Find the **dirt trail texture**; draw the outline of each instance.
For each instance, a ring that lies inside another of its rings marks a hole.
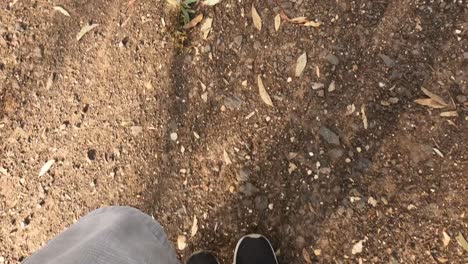
[[[18,263],[87,212],[106,205],[132,205],[153,216],[162,223],[175,245],[178,237],[186,237],[187,247],[177,250],[182,260],[195,250],[208,249],[217,252],[223,263],[230,263],[236,240],[244,234],[255,232],[267,234],[271,239],[281,263],[468,263],[468,250],[461,241],[468,238],[468,155],[467,138],[468,7],[465,1],[426,1],[410,0],[354,1],[346,0],[242,1],[224,0],[213,7],[197,3],[194,8],[205,16],[200,24],[186,31],[182,30],[176,13],[163,1],[103,1],[10,1],[0,2],[0,263]],[[309,26],[289,22],[287,18],[304,17],[321,25]],[[257,10],[262,26],[260,30],[253,24],[252,5]],[[296,75],[298,60],[305,53],[305,69]],[[98,25],[78,39],[77,34],[85,25]],[[49,161],[50,168],[39,177],[41,169]],[[259,93],[259,77],[265,89]],[[277,14],[281,23],[274,26]]]

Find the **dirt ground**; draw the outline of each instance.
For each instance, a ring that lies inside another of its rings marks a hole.
[[[129,205],[139,208],[161,222],[175,246],[178,236],[186,236],[188,247],[178,251],[182,260],[194,251],[205,248],[217,252],[223,263],[230,263],[236,240],[246,233],[259,232],[270,237],[281,263],[468,263],[468,253],[459,242],[461,236],[468,239],[468,40],[468,7],[466,1],[433,1],[405,0],[357,1],[280,0],[276,1],[224,0],[215,6],[196,5],[197,12],[205,15],[201,24],[186,31],[182,29],[178,15],[164,1],[146,0],[129,1],[81,0],[7,0],[0,4],[0,263],[18,263],[86,213],[105,205]],[[275,29],[274,17],[282,12],[291,18],[303,16],[322,24],[318,27],[308,27],[283,20],[279,29]],[[421,88],[429,90],[446,103],[438,108],[418,104],[414,100],[428,98]],[[274,106],[267,105],[260,96],[257,81],[259,74]],[[305,51],[308,63],[300,77],[295,76],[296,61]],[[254,28],[251,13],[253,4],[262,20],[261,31]],[[88,23],[99,24],[77,41],[76,34]],[[206,38],[200,28],[209,19],[213,19],[211,29]],[[43,176],[37,175],[48,160],[56,161]],[[195,216],[199,232],[191,236]],[[70,17],[53,7],[62,6]]]

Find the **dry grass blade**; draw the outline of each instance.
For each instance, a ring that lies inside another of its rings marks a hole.
[[[189,29],[194,27],[200,23],[203,19],[203,14],[199,14],[188,23],[184,26],[184,29]]]
[[[77,33],[76,40],[78,41],[86,34],[90,31],[100,25],[98,24],[89,24],[87,25],[82,28],[81,28],[80,32]]]
[[[368,121],[365,110],[365,106],[364,103],[361,107],[362,120],[363,120],[364,129],[368,129]]]
[[[306,66],[307,62],[307,55],[305,51],[303,54],[299,56],[296,63],[295,72],[295,76],[297,77],[301,76],[302,73]]]
[[[275,31],[278,31],[280,29],[281,21],[281,17],[279,14],[275,16],[274,21]]]
[[[458,243],[464,250],[468,252],[468,243],[464,237],[460,232],[456,237],[456,239]]]
[[[229,156],[229,155],[226,150],[223,150],[223,158],[226,165],[228,165],[232,164],[232,162]]]
[[[53,9],[57,11],[58,11],[64,15],[68,17],[70,17],[70,16],[69,12],[62,7],[60,6],[54,6]]]
[[[440,116],[443,117],[457,117],[458,115],[457,111],[448,111],[440,113]]]
[[[289,22],[298,24],[302,24],[310,21],[306,18],[308,17],[297,17],[295,18],[289,19]]]
[[[304,26],[313,27],[320,27],[321,23],[320,22],[310,21],[305,23],[304,22]]]
[[[258,83],[259,91],[260,96],[264,103],[270,106],[274,106],[273,105],[272,101],[264,86],[260,75],[259,74],[257,79]]]
[[[414,102],[420,105],[427,106],[432,108],[439,109],[447,107],[447,105],[443,105],[434,100],[435,99],[430,98],[426,98],[424,99],[420,99],[414,100]]]
[[[256,9],[252,4],[252,8],[251,12],[254,26],[258,29],[257,30],[261,31],[262,26],[262,22],[261,18]]]
[[[193,221],[193,222],[191,230],[191,237],[194,237],[196,234],[198,230],[198,220],[196,216],[194,216]]]
[[[203,38],[206,39],[207,39],[208,36],[210,32],[211,32],[213,19],[211,18],[206,18],[204,22],[201,26],[200,30],[203,34]]]
[[[439,104],[441,105],[448,106],[448,104],[439,96],[422,87],[421,88],[421,89],[425,95],[426,95],[435,101]]]
[[[53,159],[48,161],[43,165],[43,166],[40,171],[39,173],[39,177],[40,177],[47,173],[52,166],[55,162],[55,160]]]

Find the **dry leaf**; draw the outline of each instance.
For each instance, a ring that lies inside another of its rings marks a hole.
[[[48,161],[44,164],[39,173],[39,177],[40,177],[47,173],[52,166],[55,162],[55,161],[56,160],[52,159]]]
[[[320,27],[321,23],[319,22],[311,21],[307,21],[309,22],[304,23],[304,26],[315,27]]]
[[[194,216],[193,221],[193,222],[191,230],[191,237],[194,237],[196,234],[198,230],[198,220],[196,216]]]
[[[289,22],[299,24],[305,23],[310,21],[306,18],[308,17],[297,17],[295,18],[289,19]]]
[[[438,262],[441,263],[447,263],[449,260],[447,258],[439,257],[435,257]]]
[[[270,106],[274,106],[273,105],[272,101],[263,84],[261,77],[261,75],[258,75],[257,82],[258,82],[259,92],[260,96],[264,103]]]
[[[307,62],[307,55],[305,51],[303,54],[299,56],[296,63],[295,72],[295,76],[298,77],[301,75],[306,66]]]
[[[310,256],[310,255],[306,249],[307,248],[303,248],[302,253],[304,259],[306,263],[312,263]]]
[[[68,17],[70,17],[70,16],[69,12],[62,7],[60,6],[54,6],[53,9],[57,11],[58,11],[64,15]]]
[[[177,0],[166,0],[170,5],[172,8],[178,8],[179,4]]]
[[[260,16],[254,6],[252,4],[251,16],[252,14],[253,23],[255,27],[256,28],[260,31],[261,31],[262,25],[262,21]]]
[[[223,156],[225,164],[228,165],[232,164],[232,162],[226,150],[223,150]]]
[[[354,255],[362,252],[363,248],[363,240],[361,240],[358,242],[354,245],[353,244],[352,250],[352,254]]]
[[[316,249],[315,248],[314,253],[316,256],[320,256],[322,252],[321,253],[321,249]]]
[[[288,172],[289,174],[293,174],[291,173],[294,172],[297,168],[297,166],[293,163],[289,163]]]
[[[434,152],[441,157],[444,158],[444,156],[440,150],[436,148],[433,148]]]
[[[210,32],[211,32],[213,19],[211,18],[206,18],[200,29],[203,34],[203,38],[206,39],[207,39],[208,36]]]
[[[457,117],[458,115],[457,111],[448,111],[440,113],[440,116],[443,117]]]
[[[461,233],[459,233],[456,238],[456,239],[458,243],[464,250],[468,252],[468,243]]]
[[[361,111],[363,122],[364,128],[367,129],[368,129],[368,122],[367,117],[365,111],[365,106],[364,103],[361,107]]]
[[[203,14],[199,14],[183,27],[185,29],[189,29],[194,27],[199,24],[202,20],[203,18]]]
[[[443,243],[444,247],[447,247],[449,244],[451,240],[450,236],[444,231],[443,232]]]
[[[181,250],[185,249],[187,245],[186,242],[186,237],[183,235],[179,235],[177,239],[177,245],[179,250]]]
[[[221,0],[207,0],[203,2],[204,4],[209,6],[213,6],[221,2]]]
[[[439,104],[438,102],[431,98],[426,98],[424,99],[420,99],[414,100],[414,102],[420,105],[427,106],[437,109],[444,108],[447,106],[445,105]]]
[[[422,87],[421,88],[421,89],[425,95],[426,95],[441,105],[448,106],[448,104],[439,96]]]
[[[100,25],[98,24],[89,24],[85,26],[79,31],[81,32],[78,32],[76,36],[76,40],[78,41],[86,34],[90,31]]]
[[[278,31],[280,29],[281,21],[281,17],[279,14],[275,16],[274,21],[275,31]]]

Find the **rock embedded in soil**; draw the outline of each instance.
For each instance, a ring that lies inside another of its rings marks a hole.
[[[263,211],[267,209],[268,205],[268,200],[266,196],[264,195],[257,195],[259,196],[255,197],[254,204],[255,202],[255,208],[260,211]]]
[[[255,194],[258,190],[252,183],[248,182],[239,187],[239,191],[245,195],[245,196],[249,197]]]
[[[344,150],[340,148],[335,148],[328,151],[328,156],[333,160],[337,160],[341,158],[344,154]]]
[[[329,54],[325,57],[326,60],[333,65],[337,65],[339,64],[339,60],[337,56],[331,53]]]
[[[236,176],[237,180],[243,182],[248,181],[251,174],[251,170],[247,168],[243,167],[238,172]]]
[[[231,110],[240,109],[244,103],[244,102],[239,96],[235,95],[231,95],[224,98],[224,104],[227,108]]]
[[[378,56],[381,58],[387,67],[391,68],[395,66],[395,61],[386,55],[384,54],[379,54]]]
[[[340,140],[338,135],[328,128],[326,127],[322,127],[319,129],[319,133],[326,142],[330,144],[336,145],[340,145]]]

